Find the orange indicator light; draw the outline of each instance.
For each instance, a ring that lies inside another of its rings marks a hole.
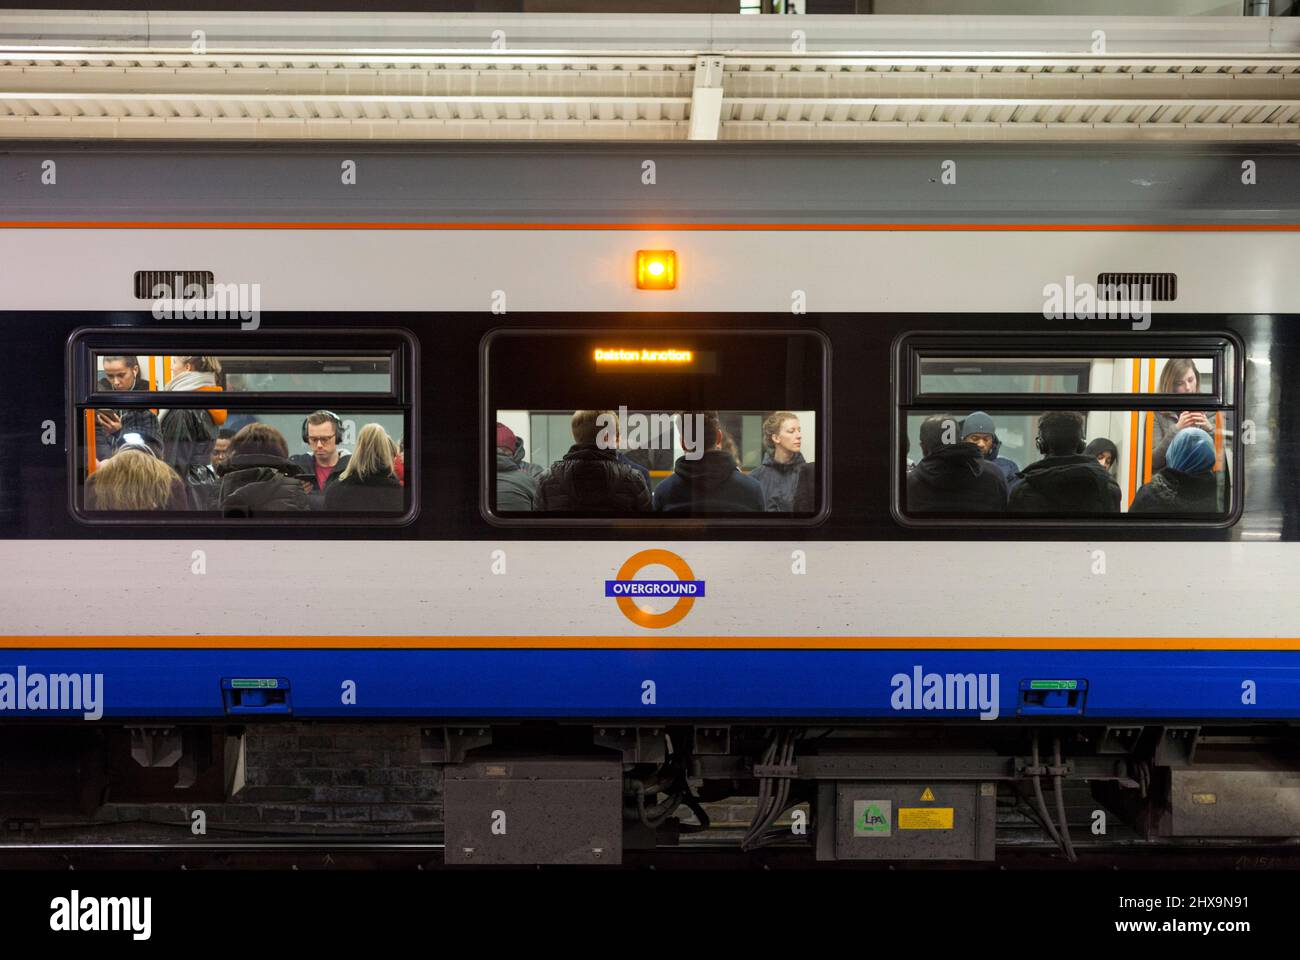
[[[677,275],[675,250],[638,250],[637,255],[637,289],[674,289],[676,285]]]

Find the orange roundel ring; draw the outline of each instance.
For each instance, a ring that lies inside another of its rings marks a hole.
[[[695,580],[694,573],[684,559],[675,553],[661,549],[649,549],[635,553],[621,566],[616,576],[618,581],[629,581],[646,566],[658,564],[667,567],[682,581]],[[663,613],[651,613],[641,610],[630,597],[617,597],[617,604],[622,613],[636,625],[648,628],[664,628],[674,625],[685,617],[693,607],[695,597],[679,597],[674,605]]]

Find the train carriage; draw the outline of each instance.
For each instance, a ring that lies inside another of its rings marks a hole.
[[[758,797],[745,847],[809,841],[820,859],[994,859],[1005,805],[1015,803],[1073,855],[1063,790],[1117,819],[1123,841],[1294,838],[1300,647],[1295,631],[1297,487],[1297,167],[1294,144],[681,144],[67,143],[13,139],[0,152],[2,339],[12,345],[0,430],[0,556],[6,592],[0,699],[9,738],[103,724],[130,731],[136,762],[178,766],[186,783],[212,762],[212,734],[234,756],[242,733],[288,719],[410,722],[422,731],[425,761],[444,767],[448,862],[617,862],[624,847],[677,842],[711,798]],[[286,439],[277,502],[238,509],[214,440],[247,435],[256,424]],[[952,450],[974,433],[994,438],[970,469],[1002,489],[998,503],[922,502],[914,475],[937,451],[932,427]],[[1114,506],[1094,507],[1075,486],[1050,505],[1028,503],[1045,457],[1079,460],[1101,439],[1111,452],[1087,476]],[[146,505],[109,496],[121,449],[174,470],[180,495]],[[331,498],[349,456],[361,481],[378,436],[402,473],[383,498]],[[1172,440],[1191,429],[1205,497],[1151,505],[1161,477],[1185,462]],[[611,501],[591,470],[559,467],[583,445],[631,493]],[[802,803],[816,826],[810,841],[773,827]],[[527,827],[495,840],[491,817],[503,808]],[[1078,424],[1078,448],[1048,450],[1063,420]],[[45,160],[68,189],[41,186]],[[202,425],[191,449],[180,424]]]

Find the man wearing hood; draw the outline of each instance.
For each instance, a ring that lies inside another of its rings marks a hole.
[[[995,423],[989,415],[982,411],[975,411],[967,416],[963,422],[961,432],[962,442],[973,443],[979,448],[984,459],[1001,469],[1008,483],[1009,488],[1014,488],[1020,468],[1013,460],[999,456],[1002,441],[997,437]]]
[[[524,461],[524,446],[521,440],[506,426],[498,421],[496,428],[496,509],[501,512],[527,512],[536,509],[538,494],[538,480],[544,471],[537,466]]]
[[[1083,417],[1075,413],[1054,410],[1040,417],[1036,447],[1045,456],[1019,473],[1019,482],[1009,497],[1012,512],[1091,514],[1119,513],[1121,494],[1118,484],[1094,457],[1085,453]]]
[[[1007,480],[999,467],[985,460],[979,446],[969,442],[955,442],[958,431],[956,420],[949,415],[934,415],[923,421],[920,430],[920,444],[923,458],[906,476],[906,508],[909,513],[940,512],[948,513],[999,512],[1006,509],[1008,501]]]
[[[682,412],[683,432],[683,448],[688,452],[676,461],[673,474],[661,481],[654,491],[653,504],[655,511],[667,513],[764,512],[764,498],[762,488],[757,481],[741,473],[733,456],[722,449],[723,435],[717,411]],[[688,430],[688,418],[691,425],[698,425],[696,429]]]

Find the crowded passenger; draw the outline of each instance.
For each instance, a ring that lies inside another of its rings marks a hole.
[[[535,475],[529,468],[534,466],[522,460],[523,443],[507,426],[499,422],[496,425],[496,509],[503,512],[525,512],[537,509],[538,497],[538,477],[542,471]]]
[[[1130,507],[1130,513],[1211,513],[1219,511],[1216,480],[1213,470],[1216,458],[1214,443],[1204,431],[1183,429],[1174,436],[1167,449],[1166,466],[1157,472],[1137,493]]]
[[[1157,411],[1152,414],[1152,471],[1158,471],[1166,465],[1167,451],[1174,437],[1183,430],[1190,427],[1198,429],[1213,437],[1215,428],[1215,414],[1196,411],[1186,411],[1178,413],[1171,411]],[[1158,385],[1158,392],[1162,394],[1200,394],[1199,374],[1193,360],[1184,358],[1174,358],[1167,361],[1162,371]]]
[[[805,461],[801,451],[802,436],[799,420],[793,412],[777,411],[765,418],[762,425],[762,439],[764,452],[761,464],[749,473],[749,477],[757,481],[762,489],[765,512],[792,512],[800,470]]]
[[[128,408],[124,409],[100,409],[95,412],[95,438],[96,460],[103,461],[112,456],[123,433],[130,432],[159,436],[160,430],[157,416],[148,408]],[[98,384],[98,390],[105,392],[149,392],[150,386],[142,375],[138,356],[107,356],[102,359],[103,375]]]
[[[209,457],[209,465],[215,474],[228,459],[235,431],[227,428],[222,428],[217,431]]]
[[[764,512],[763,490],[758,481],[741,473],[733,456],[722,448],[724,434],[716,411],[682,412],[683,448],[688,454],[677,459],[672,475],[662,480],[654,491],[653,504],[656,511],[666,513],[684,513]]]
[[[977,512],[999,512],[1006,508],[1008,500],[1008,483],[1001,468],[985,459],[980,447],[973,443],[959,440],[957,423],[952,416],[939,414],[928,417],[921,423],[919,435],[922,458],[906,475],[906,508],[911,513],[934,512],[966,513]]]
[[[380,425],[372,423],[364,425],[357,437],[356,448],[336,482],[329,485],[324,494],[324,509],[331,511],[379,511],[399,513],[404,509],[404,493],[394,468],[394,445],[388,435]]]
[[[1020,472],[1019,481],[1010,494],[1010,508],[1013,512],[1102,514],[1119,512],[1121,495],[1119,485],[1094,457],[1085,454],[1084,419],[1076,412],[1052,411],[1040,417],[1035,444],[1044,458],[1029,465]]]
[[[988,414],[982,411],[974,411],[963,420],[961,435],[962,441],[975,444],[980,450],[984,460],[1001,469],[1010,489],[1014,488],[1020,467],[1013,460],[1000,456],[1002,441],[998,438],[994,421]]]
[[[187,506],[185,488],[173,470],[156,455],[149,445],[129,440],[88,478],[85,489],[85,508],[94,511],[160,511],[185,510]]]
[[[1118,449],[1112,441],[1106,438],[1096,438],[1087,444],[1084,453],[1096,459],[1099,464],[1113,476],[1116,472],[1118,460]]]
[[[619,422],[614,411],[577,410],[571,420],[571,432],[575,442],[563,459],[552,464],[538,482],[537,510],[606,513],[626,513],[645,512],[651,509],[650,490],[638,469],[620,459],[618,448]]]
[[[208,465],[215,429],[225,423],[226,413],[225,409],[165,408],[158,411],[160,434],[165,446],[167,461],[187,483],[192,479],[201,483],[201,476],[190,476],[192,466],[202,468]],[[164,392],[219,392],[223,389],[220,381],[221,365],[217,357],[187,356],[176,357],[171,378],[163,388]]]
[[[241,428],[233,439],[230,455],[223,468],[218,501],[222,513],[229,517],[250,517],[287,511],[302,512],[311,509],[305,486],[311,479],[288,457],[288,446],[282,434],[270,425],[255,422]]]
[[[328,410],[317,410],[306,417],[303,425],[302,440],[311,448],[312,453],[295,455],[291,459],[303,474],[314,479],[311,486],[310,501],[312,509],[323,509],[326,489],[339,480],[351,457],[340,450],[339,445],[342,439],[342,422],[338,415]]]

